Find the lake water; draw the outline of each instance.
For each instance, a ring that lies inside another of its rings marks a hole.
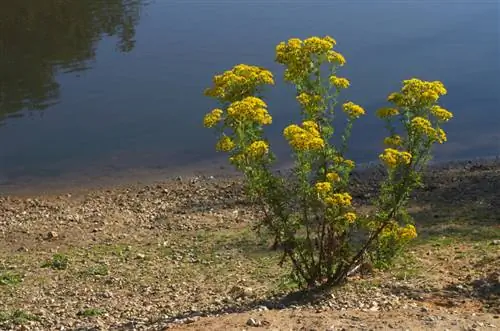
[[[359,162],[375,160],[381,148],[380,143],[384,133],[373,112],[384,103],[386,95],[399,88],[401,80],[415,76],[428,80],[442,80],[449,91],[442,104],[457,115],[447,126],[450,141],[436,150],[439,160],[500,155],[500,6],[498,1],[423,0],[405,1],[278,1],[208,0],[204,1],[142,0],[21,0],[0,2],[0,183],[14,185],[28,179],[32,182],[48,182],[72,176],[113,176],[135,169],[149,170],[188,169],[215,163],[220,156],[213,150],[215,139],[210,131],[202,128],[201,119],[215,104],[201,93],[210,85],[213,74],[227,69],[240,62],[268,67],[280,77],[283,69],[273,62],[275,45],[287,38],[329,34],[338,40],[337,49],[346,56],[348,64],[342,72],[353,84],[345,96],[364,106],[370,114],[358,122],[353,133],[351,156]],[[269,106],[275,120],[268,134],[281,156],[286,158],[285,142],[280,137],[281,130],[289,122],[297,119],[298,110],[291,89],[278,79],[278,86],[269,91]]]

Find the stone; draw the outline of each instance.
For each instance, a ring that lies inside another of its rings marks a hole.
[[[246,325],[254,327],[258,327],[262,326],[262,322],[258,320],[253,318],[249,318],[246,323]]]
[[[53,231],[51,231],[47,233],[47,238],[48,240],[52,240],[58,238],[58,236],[59,236],[57,232]]]

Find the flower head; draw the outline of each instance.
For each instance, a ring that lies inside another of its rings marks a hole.
[[[224,136],[221,137],[217,143],[216,148],[219,151],[228,152],[234,149],[235,148],[235,144],[233,140],[229,137],[224,135]]]
[[[393,135],[389,137],[386,137],[384,140],[384,144],[390,146],[396,147],[401,146],[402,142],[403,142],[401,137],[398,135]]]
[[[350,85],[350,83],[348,79],[340,77],[338,77],[334,75],[331,75],[329,79],[331,85],[335,87],[335,88],[339,90],[348,88]]]
[[[337,172],[330,172],[326,174],[326,179],[331,182],[339,182],[341,179]]]
[[[221,109],[214,109],[209,113],[205,115],[204,120],[204,126],[208,128],[212,128],[213,127],[221,120],[223,112]]]
[[[332,184],[329,182],[319,182],[315,184],[315,190],[321,195],[325,195],[331,191],[332,189]]]
[[[360,106],[352,102],[348,102],[343,104],[343,111],[351,118],[358,118],[363,115],[365,114],[365,110]]]
[[[379,118],[388,118],[390,117],[399,115],[399,111],[395,108],[386,107],[378,109],[376,113]]]
[[[430,108],[430,110],[431,114],[435,116],[438,120],[445,122],[449,121],[452,117],[453,119],[453,113],[437,105],[435,105]]]
[[[357,215],[353,212],[348,212],[343,215],[343,217],[349,222],[347,223],[352,223],[357,219]]]
[[[259,158],[268,153],[269,149],[269,147],[268,143],[262,140],[258,140],[249,145],[246,152],[249,157],[254,158],[254,159]]]
[[[348,193],[336,193],[334,194],[329,196],[324,199],[325,203],[329,205],[336,206],[350,206],[352,202],[352,198],[350,194]]]
[[[234,102],[227,108],[228,116],[233,119],[242,122],[253,122],[262,125],[267,125],[272,123],[272,118],[267,110],[267,106],[265,102],[259,98],[251,96],[245,98],[242,100]]]
[[[399,151],[395,149],[391,148],[388,148],[384,150],[384,152],[378,157],[390,168],[394,168],[399,165],[402,164],[402,165],[406,165],[410,164],[412,157],[411,153]]]
[[[293,124],[285,128],[283,133],[285,137],[293,148],[298,151],[306,151],[322,149],[325,145],[325,141],[322,139],[318,130],[319,128],[315,122],[311,121],[305,121],[301,127],[297,125]]]

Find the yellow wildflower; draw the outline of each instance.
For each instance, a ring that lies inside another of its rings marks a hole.
[[[341,66],[345,65],[346,61],[343,55],[335,51],[332,50],[327,52],[327,61],[330,63],[334,63],[340,66]]]
[[[213,76],[213,86],[205,90],[205,95],[213,97],[226,102],[233,102],[253,94],[257,88],[263,85],[273,85],[274,81],[272,73],[265,69],[256,66],[252,66],[244,64],[240,64],[221,74]]]
[[[267,125],[272,123],[272,118],[267,111],[267,107],[266,103],[262,100],[256,97],[251,96],[243,99],[243,100],[234,102],[228,107],[227,111],[229,117],[234,119],[238,121],[245,122],[249,121],[254,122],[261,125]]]
[[[331,182],[339,182],[341,179],[337,172],[330,172],[326,174],[326,179]]]
[[[315,184],[315,190],[321,195],[325,195],[330,192],[332,188],[332,184],[329,182],[319,182]]]
[[[302,93],[296,97],[297,101],[299,102],[303,109],[310,113],[316,113],[319,109],[320,111],[322,99],[320,95],[312,95],[304,92]]]
[[[221,109],[214,109],[209,113],[205,115],[204,120],[204,126],[208,128],[211,128],[215,126],[221,119],[223,112]]]
[[[329,196],[324,199],[325,203],[336,206],[350,206],[352,202],[352,198],[349,193],[336,193],[330,196]]]
[[[350,168],[354,168],[355,166],[355,162],[351,160],[347,159],[346,158],[343,162],[346,166]]]
[[[350,83],[348,79],[335,76],[336,75],[332,75],[329,79],[331,84],[332,85],[337,89],[344,89],[349,87],[350,85]]]
[[[218,151],[228,152],[234,149],[235,148],[235,144],[233,140],[230,137],[226,136],[222,136],[218,142],[217,143],[216,147]]]
[[[398,230],[398,236],[402,239],[406,241],[412,240],[413,239],[417,237],[417,233],[416,229],[414,225],[409,224],[404,227],[400,227]]]
[[[259,158],[268,153],[269,149],[269,145],[264,141],[263,140],[259,140],[254,142],[248,146],[247,153],[248,156],[254,158]]]
[[[376,113],[379,118],[386,118],[394,116],[399,115],[399,111],[395,108],[386,107],[378,109]]]
[[[415,106],[419,107],[431,105],[438,100],[440,96],[445,95],[447,92],[442,83],[438,81],[430,82],[414,78],[403,81],[403,86],[400,93],[392,93],[388,98],[389,101],[401,107],[410,107]]]
[[[389,168],[393,168],[400,164],[408,165],[411,162],[412,156],[410,153],[406,152],[402,152],[392,148],[386,148],[383,153],[379,155],[379,157]]]
[[[357,219],[357,215],[353,212],[348,212],[343,215],[344,217],[348,222],[348,223],[352,223]]]
[[[411,121],[411,127],[418,133],[427,135],[430,137],[434,137],[436,133],[430,121],[429,120],[422,117],[414,117]]]
[[[343,104],[343,110],[349,117],[354,118],[358,118],[363,115],[365,114],[365,113],[364,109],[360,106],[352,102],[348,102]]]
[[[303,127],[293,124],[285,128],[283,132],[284,136],[288,140],[290,145],[295,149],[300,151],[304,151],[315,150],[323,148],[325,144],[324,140],[320,136],[317,124],[312,121],[306,121],[302,124]]]
[[[450,120],[453,116],[453,113],[452,113],[445,109],[437,105],[435,105],[430,108],[430,110],[431,114],[435,116],[438,120],[443,121],[445,122]]]
[[[401,146],[402,142],[402,138],[398,135],[393,135],[389,137],[386,137],[384,140],[384,144],[390,146],[395,146],[393,147]]]
[[[315,37],[311,37],[304,40],[304,49],[307,53],[312,54],[320,54],[325,53],[333,48],[334,44],[331,37],[325,38]]]
[[[437,141],[441,144],[447,141],[447,136],[445,132],[445,131],[440,128],[439,127],[436,131],[436,137]]]

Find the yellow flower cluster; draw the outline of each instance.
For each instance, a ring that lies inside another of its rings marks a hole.
[[[398,237],[406,241],[412,240],[413,239],[417,237],[417,231],[414,225],[409,224],[404,227],[399,227],[398,232]]]
[[[323,199],[328,205],[339,206],[350,206],[352,202],[352,198],[350,194],[348,193],[336,193],[334,194],[329,196]]]
[[[390,146],[396,147],[401,146],[402,142],[403,142],[402,138],[398,135],[393,135],[389,137],[386,137],[384,140],[384,144]]]
[[[361,116],[365,114],[365,110],[360,106],[352,102],[348,102],[343,104],[343,110],[349,117],[354,118],[358,118]]]
[[[296,97],[297,101],[299,102],[303,109],[310,113],[315,113],[319,111],[321,107],[322,99],[320,95],[314,95],[303,92]]]
[[[431,122],[427,119],[420,117],[416,116],[418,117],[414,117],[411,121],[411,127],[417,132],[421,134],[424,134],[430,137],[435,137],[436,133],[435,129],[432,126]]]
[[[221,120],[223,112],[221,109],[214,109],[209,113],[205,115],[204,120],[204,126],[208,128],[212,128],[213,127]]]
[[[398,106],[402,107],[419,106],[429,105],[437,101],[439,97],[448,93],[441,81],[437,81],[429,82],[414,78],[403,81],[403,86],[400,93],[393,93],[388,97],[388,101],[392,102]]]
[[[436,131],[436,137],[437,141],[441,144],[447,141],[447,136],[445,132],[445,131],[440,128],[439,127]]]
[[[217,143],[216,148],[218,151],[227,152],[228,152],[234,149],[235,148],[235,144],[233,140],[230,137],[223,135]]]
[[[311,121],[306,121],[302,123],[302,127],[295,125],[291,125],[285,128],[283,133],[285,137],[293,148],[299,151],[305,151],[322,149],[325,145],[324,141],[321,137],[319,131],[318,126],[315,122]]]
[[[333,160],[335,164],[344,165],[350,168],[354,168],[355,166],[355,162],[351,160],[343,158],[344,157],[339,156],[335,156],[334,158],[333,156]]]
[[[239,64],[232,69],[225,72],[219,75],[215,75],[213,79],[213,87],[209,88],[205,90],[205,95],[229,102],[239,100],[254,93],[257,87],[264,85],[273,85],[274,81],[272,73],[269,71],[260,67],[243,64]]]
[[[348,212],[343,215],[344,217],[348,222],[348,223],[352,223],[357,219],[357,215],[353,212]]]
[[[383,153],[379,155],[379,157],[389,168],[393,168],[400,164],[408,165],[411,161],[412,157],[411,153],[399,151],[395,149],[391,148],[386,148]]]
[[[399,115],[399,111],[395,108],[386,107],[378,109],[376,113],[379,118],[388,118],[390,117]]]
[[[335,51],[331,50],[327,52],[327,61],[330,63],[336,64],[340,66],[341,66],[345,65],[346,61],[343,55]]]
[[[292,38],[285,42],[279,43],[276,47],[276,60],[277,62],[286,66],[285,75],[285,80],[292,82],[306,77],[311,73],[312,67],[312,58],[315,56],[326,56],[329,62],[341,63],[346,61],[341,55],[335,52],[334,55],[332,48],[336,45],[336,41],[332,37],[326,36],[322,38],[318,37],[313,37],[303,40],[296,38]]]
[[[340,77],[338,77],[334,75],[331,75],[329,79],[332,86],[333,86],[337,89],[345,89],[349,87],[350,85],[350,83],[348,79]]]
[[[437,105],[435,105],[430,108],[430,110],[431,114],[435,116],[438,120],[446,122],[453,118],[453,113]]]
[[[330,172],[326,174],[326,179],[331,182],[339,182],[341,179],[337,172]]]
[[[252,158],[257,159],[255,158],[259,158],[268,153],[269,149],[269,147],[268,143],[262,140],[258,140],[249,145],[246,151],[247,155]]]
[[[262,125],[272,124],[272,118],[267,111],[267,107],[266,103],[262,100],[256,97],[251,96],[243,99],[243,100],[234,102],[227,108],[228,116],[238,121],[243,122],[253,122]]]
[[[325,195],[329,193],[332,189],[332,184],[329,182],[319,182],[315,184],[315,190],[321,195]]]

